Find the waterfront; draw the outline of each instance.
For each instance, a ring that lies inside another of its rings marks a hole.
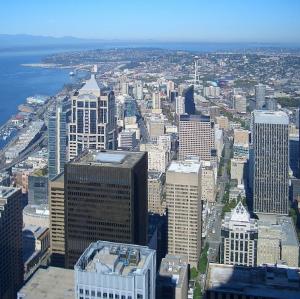
[[[43,68],[22,66],[22,64],[31,63],[39,63],[45,55],[49,54],[49,52],[45,51],[4,52],[0,53],[0,123],[0,127],[13,115],[17,113],[18,105],[19,105],[25,102],[27,97],[39,94],[51,96],[56,94],[62,88],[64,84],[74,82],[75,79],[69,76],[69,70],[65,69],[47,68]]]

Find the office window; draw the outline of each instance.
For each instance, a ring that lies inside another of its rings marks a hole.
[[[85,290],[85,295],[89,295],[89,290]]]
[[[79,292],[81,294],[83,294],[83,289],[80,289]]]

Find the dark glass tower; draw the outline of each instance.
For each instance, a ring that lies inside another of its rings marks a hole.
[[[194,95],[194,86],[192,85],[188,87],[188,88],[184,90],[183,95],[185,98],[185,113],[191,115],[195,114],[195,110]]]
[[[66,268],[72,268],[82,253],[91,243],[99,240],[143,245],[147,245],[147,208],[147,154],[143,152],[106,151],[90,151],[84,153],[77,158],[65,165],[65,246]]]

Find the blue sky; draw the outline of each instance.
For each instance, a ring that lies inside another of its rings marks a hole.
[[[1,0],[0,13],[0,34],[25,34],[55,36],[70,36],[90,38],[109,39],[142,40],[149,39],[165,41],[190,41],[213,42],[279,42],[300,43],[300,0],[161,0]]]

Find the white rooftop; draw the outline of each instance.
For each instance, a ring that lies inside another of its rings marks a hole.
[[[289,120],[288,116],[285,112],[281,111],[269,111],[259,110],[255,110],[253,113],[254,122],[256,123],[269,124],[284,124],[288,125],[289,124]]]
[[[79,94],[93,93],[94,94],[97,96],[100,96],[100,88],[97,82],[94,74],[92,74],[90,79],[86,81],[86,82],[83,87],[79,90]]]
[[[172,172],[189,173],[197,173],[199,172],[201,167],[201,163],[196,161],[191,161],[172,161],[168,169],[168,172]]]

